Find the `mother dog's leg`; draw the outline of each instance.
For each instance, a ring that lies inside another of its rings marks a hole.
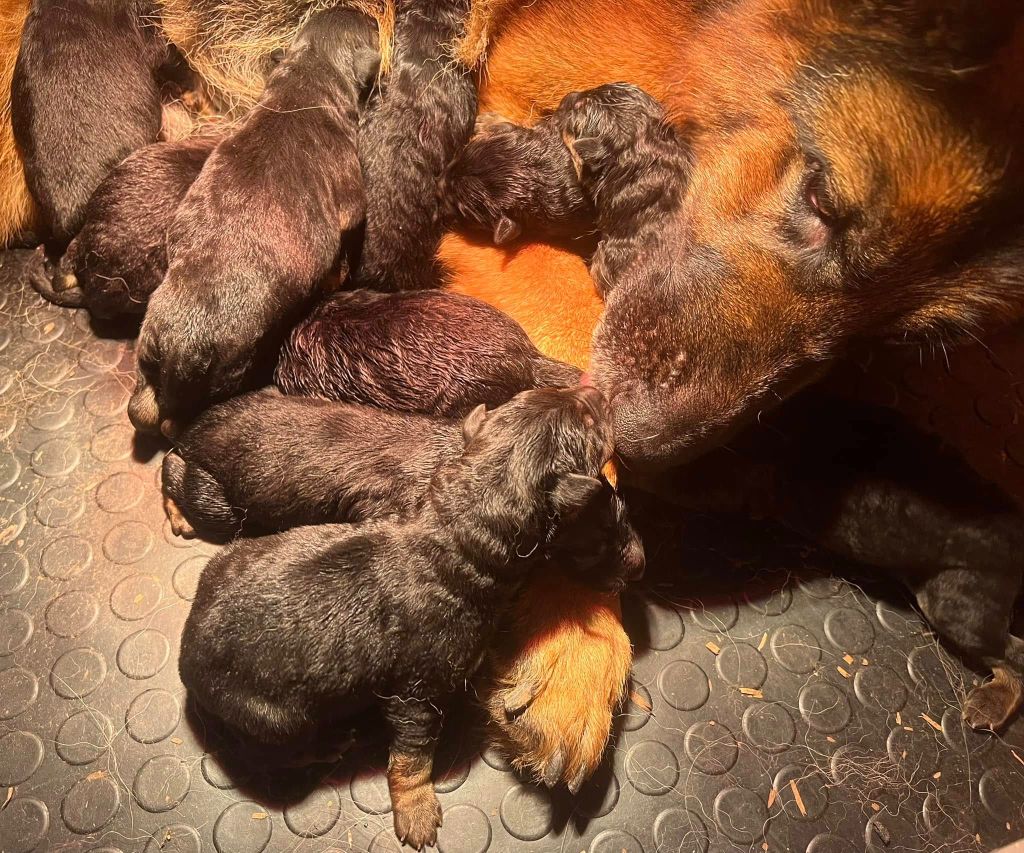
[[[11,106],[10,99],[11,83],[21,41],[21,35],[29,6],[28,0],[4,0],[0,5],[0,247],[6,247],[16,242],[37,242],[34,232],[40,227],[39,212],[26,183],[23,164],[16,145],[10,119]]]
[[[518,600],[509,628],[494,655],[494,685],[486,704],[492,722],[517,765],[551,785],[563,780],[574,790],[597,768],[610,734],[613,715],[620,702],[632,661],[631,644],[621,624],[618,600],[559,578],[550,578],[533,583]],[[505,251],[449,234],[438,254],[448,271],[450,289],[480,298],[503,310],[524,327],[543,354],[586,368],[589,358],[590,338],[602,307],[584,262],[577,256],[539,243]]]
[[[156,140],[161,129],[162,107],[156,72],[167,57],[167,45],[155,24],[144,20],[149,9],[139,1],[33,0],[23,31],[11,89],[11,119],[14,136],[23,158],[26,182],[55,238],[64,242],[80,228],[87,200],[109,171],[134,150]]]

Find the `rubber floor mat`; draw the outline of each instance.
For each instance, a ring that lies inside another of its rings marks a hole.
[[[897,593],[854,582],[826,556],[758,528],[727,528],[698,517],[672,555],[668,572],[654,572],[626,603],[626,621],[637,650],[634,683],[605,764],[577,797],[520,780],[471,718],[448,722],[436,784],[445,814],[438,847],[446,853],[525,850],[606,853],[740,851],[986,851],[1024,835],[1024,759],[1019,722],[1005,739],[964,729],[959,702],[978,677],[945,653]],[[0,255],[0,851],[153,851],[239,853],[262,851],[396,851],[379,742],[359,743],[338,763],[286,776],[267,769],[244,769],[189,710],[176,667],[178,637],[201,571],[215,547],[175,538],[162,515],[158,484],[159,448],[137,445],[124,410],[133,384],[131,339],[97,335],[85,315],[44,304],[21,279],[25,253]],[[980,357],[1006,380],[1006,394],[981,405],[951,403],[943,409],[980,448],[977,455],[999,476],[1024,459],[1013,371]],[[910,399],[928,422],[931,398],[943,387],[917,362],[893,368],[878,394]],[[861,388],[868,358],[840,381]]]

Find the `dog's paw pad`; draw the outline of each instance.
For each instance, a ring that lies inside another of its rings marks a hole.
[[[395,834],[404,845],[420,850],[427,846],[433,846],[436,842],[438,828],[442,825],[442,809],[431,786],[426,785],[404,793],[393,801]]]

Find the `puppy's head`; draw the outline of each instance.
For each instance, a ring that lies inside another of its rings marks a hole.
[[[490,233],[496,246],[515,240],[523,232],[519,213],[528,203],[535,162],[531,137],[537,131],[502,121],[488,121],[481,125],[478,121],[478,132],[446,170],[438,186],[443,214],[447,223]]]
[[[580,580],[606,592],[620,592],[627,583],[642,578],[645,568],[645,554],[642,540],[631,522],[627,506],[607,481],[603,480],[601,490],[592,490],[582,506],[572,504],[560,518],[547,554],[557,568],[570,572]]]
[[[599,192],[603,184],[618,177],[625,178],[627,171],[631,171],[657,156],[664,142],[675,141],[675,133],[667,123],[664,109],[657,101],[637,86],[624,83],[613,83],[565,96],[554,115],[554,121],[561,133],[563,142],[569,149],[581,181],[592,194]]]
[[[614,444],[611,414],[607,401],[596,389],[588,386],[570,389],[537,389],[524,392],[489,413],[482,405],[465,418],[463,429],[466,446],[460,465],[462,481],[472,483],[465,511],[476,515],[493,534],[514,540],[517,555],[526,556],[542,548],[567,559],[566,568],[583,574],[601,588],[617,588],[643,571],[643,551],[622,504],[600,472],[611,456]]]

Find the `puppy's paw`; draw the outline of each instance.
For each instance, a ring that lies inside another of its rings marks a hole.
[[[630,643],[619,621],[618,600],[556,578],[537,583],[524,594],[517,606],[511,644],[503,648],[495,667],[495,686],[487,702],[491,721],[498,730],[500,743],[510,752],[513,763],[551,787],[563,780],[574,793],[598,766],[611,732],[613,714],[619,705],[632,660]]]
[[[129,419],[136,431],[146,434],[155,435],[160,434],[160,414],[155,389],[140,377],[135,390],[129,401],[127,411]]]
[[[431,785],[425,784],[405,791],[392,793],[395,833],[400,842],[417,850],[435,845],[438,829],[442,824],[442,809]]]
[[[993,679],[974,688],[967,696],[962,712],[963,720],[974,729],[997,731],[1002,728],[1021,706],[1024,701],[1024,686],[1016,676],[1004,669],[996,668]]]
[[[178,536],[187,539],[191,539],[196,537],[196,532],[194,528],[186,518],[172,498],[165,496],[164,501],[164,507],[165,513],[169,521],[172,532]]]

